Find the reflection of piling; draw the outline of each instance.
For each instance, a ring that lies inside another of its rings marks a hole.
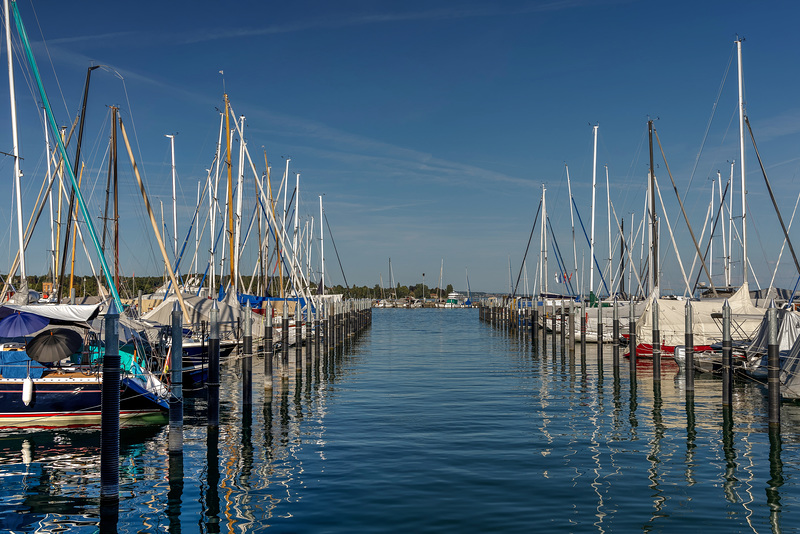
[[[659,324],[659,311],[658,298],[653,298],[652,319],[653,323],[652,334],[652,346],[653,368],[653,380],[657,381],[661,379],[661,346]]]
[[[727,298],[723,304],[722,313],[723,318],[722,335],[722,406],[732,406],[732,354],[731,323],[731,310]]]
[[[770,473],[770,478],[767,483],[766,493],[767,495],[767,502],[770,512],[770,523],[772,528],[772,532],[781,532],[780,523],[780,516],[782,509],[780,494],[780,488],[784,483],[781,454],[782,448],[782,440],[779,427],[770,425],[769,430],[770,452],[769,451]]]
[[[248,301],[245,311],[243,330],[242,355],[242,377],[243,381],[242,396],[242,402],[243,408],[249,413],[252,403],[252,310]]]
[[[209,428],[216,429],[219,425],[219,410],[220,354],[219,324],[218,317],[218,305],[214,299],[210,313],[209,355],[209,369],[207,385],[208,405],[207,422]]]
[[[184,481],[183,456],[181,452],[178,454],[170,454],[168,462],[168,478],[169,486],[167,494],[167,514],[169,521],[169,532],[181,533],[181,522],[180,520]],[[101,533],[106,531],[101,528]]]
[[[182,454],[183,446],[183,409],[182,386],[182,370],[183,366],[182,357],[183,352],[182,345],[183,336],[182,327],[182,312],[177,301],[173,304],[172,319],[172,335],[170,355],[171,381],[171,393],[169,407],[169,431],[168,446],[169,454]]]
[[[119,312],[113,300],[106,313],[105,332],[105,352],[103,360],[101,419],[101,483],[100,494],[101,504],[109,505],[113,508],[118,507],[119,495],[119,427],[120,393],[120,361],[118,332]]]
[[[780,424],[780,406],[781,404],[779,351],[777,329],[778,331],[777,309],[773,299],[767,312],[768,320],[768,388],[769,410],[769,426],[779,428]]]
[[[687,397],[694,392],[694,352],[693,329],[693,318],[691,300],[687,299],[685,309],[685,380]]]

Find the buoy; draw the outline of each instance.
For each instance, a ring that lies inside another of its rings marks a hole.
[[[32,400],[33,394],[33,382],[31,378],[27,377],[23,382],[22,399],[25,406],[28,406]]]

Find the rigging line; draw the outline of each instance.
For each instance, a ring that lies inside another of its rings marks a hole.
[[[769,286],[770,288],[773,287],[782,256],[786,244],[786,240],[784,239],[773,273]],[[789,223],[788,229],[791,229],[798,205],[800,202],[800,194],[798,194],[794,208]]]
[[[585,237],[588,245],[591,243],[588,236],[577,206],[573,196],[572,202],[579,220],[580,225]],[[610,293],[595,254],[592,258],[593,259],[602,283],[607,293],[611,294]],[[590,288],[590,292],[592,291]]]
[[[332,242],[342,274],[344,279],[345,285],[349,293],[349,286],[347,282],[345,274],[343,270],[340,258],[338,254],[337,248],[334,241],[332,233],[327,216],[327,215],[323,213],[326,225]]]
[[[558,244],[550,221],[550,217],[548,215],[547,220],[548,226],[551,234],[556,253],[556,258],[560,268],[561,268],[561,275],[565,278],[566,282],[565,282],[569,289],[571,296],[575,296],[574,288],[572,284],[571,277],[567,275],[567,271],[565,263],[561,254],[559,245]]]
[[[800,273],[800,264],[796,255],[790,239],[788,233],[775,198],[769,181],[759,152],[756,143],[752,129],[747,115],[745,115],[744,119],[749,131],[755,152],[772,202],[781,226],[791,254],[799,275]]]
[[[533,234],[534,233],[542,204],[541,197],[538,209],[537,207],[537,212],[534,218],[533,226],[528,241],[522,261],[520,269],[514,289],[511,296],[511,300],[515,297],[516,291],[518,287],[522,270],[526,260]]]
[[[46,41],[36,9],[33,0],[30,4],[37,27],[39,30],[41,41],[45,49],[47,57],[55,79],[56,86],[58,87],[59,91],[65,111],[69,116],[69,111],[59,79],[55,74],[56,70],[55,69],[50,51]]]
[[[683,216],[688,228],[698,255],[700,252],[700,248],[688,218],[682,201],[679,194],[662,146],[657,130],[653,128],[665,165],[668,174],[672,184],[675,193],[680,205]],[[708,279],[715,297],[717,296],[717,292],[713,282],[704,258],[700,258],[702,267]],[[687,280],[687,289],[689,289]],[[662,210],[663,208],[663,200],[662,202]],[[661,195],[659,190],[659,197]]]
[[[709,117],[704,135],[702,139],[700,148],[696,156],[694,165],[690,174],[690,178],[683,196],[685,199],[688,194],[690,188],[705,144],[708,136],[723,89],[734,57],[734,52],[737,50],[735,44],[732,48],[728,63],[719,86],[716,99],[712,107],[711,117]]]
[[[719,208],[718,208],[710,234],[710,237],[714,235],[720,216],[723,211],[725,200],[731,182],[727,182],[721,196]],[[700,272],[699,270],[692,289],[692,295],[696,291],[700,276]],[[707,256],[712,242],[710,238],[703,256]]]

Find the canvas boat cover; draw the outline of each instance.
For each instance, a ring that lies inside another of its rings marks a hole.
[[[748,285],[744,284],[727,300],[731,310],[731,335],[734,340],[752,339],[759,328],[766,312],[766,308],[757,308],[750,299]],[[725,299],[703,299],[692,301],[694,345],[709,345],[722,341],[722,326],[721,319],[711,316],[721,314]],[[659,327],[662,345],[671,346],[683,345],[685,341],[685,311],[686,301],[659,298]],[[637,321],[636,326],[637,343],[652,344],[652,312],[654,296],[650,296],[644,311]]]
[[[98,315],[101,304],[85,305],[73,304],[31,304],[27,305],[5,304],[0,309],[0,318],[7,316],[14,312],[25,312],[35,314],[52,320],[61,321],[65,323],[87,323]]]
[[[791,349],[800,334],[800,314],[793,311],[782,309],[777,309],[778,329],[778,341],[779,351],[787,351]],[[762,321],[756,336],[747,349],[748,361],[748,365],[753,365],[757,366],[761,361],[763,355],[767,353],[769,331],[767,314],[765,314]]]

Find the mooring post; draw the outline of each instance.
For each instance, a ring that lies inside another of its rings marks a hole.
[[[177,301],[174,301],[172,313],[172,335],[170,351],[171,385],[171,392],[169,406],[169,426],[168,449],[169,454],[182,454],[183,448],[183,408],[182,385],[182,371],[183,367],[182,356],[183,351],[182,346],[183,335],[182,324],[182,311]]]
[[[105,353],[103,359],[103,366],[101,412],[101,477],[100,500],[103,505],[109,505],[113,508],[118,506],[119,498],[119,424],[120,402],[120,361],[118,335],[119,311],[113,299],[106,313],[105,320]]]
[[[248,300],[245,309],[243,331],[242,362],[242,376],[243,380],[242,397],[242,406],[243,410],[250,411],[252,404],[252,309]]]
[[[653,368],[653,380],[656,381],[661,380],[661,347],[659,323],[659,310],[658,297],[653,297],[652,322],[653,326],[652,331],[652,346]]]
[[[284,375],[288,372],[289,358],[289,329],[288,302],[285,298],[282,303],[282,319],[281,342],[282,366],[282,372]]]
[[[318,304],[314,309],[314,353],[315,359],[319,359],[320,355],[320,343],[321,339],[320,332],[321,324],[320,317],[321,313],[321,309]]]
[[[555,350],[557,335],[557,320],[556,307],[556,303],[557,302],[553,301],[551,311],[551,338],[553,347],[553,351],[555,354]]]
[[[264,370],[264,382],[265,388],[270,389],[272,388],[273,376],[273,358],[274,354],[273,349],[273,333],[272,318],[273,310],[272,305],[265,302],[265,337]]]
[[[533,303],[533,316],[531,324],[532,332],[532,343],[538,343],[539,325],[539,304],[537,298]]]
[[[210,329],[208,347],[209,345],[209,370],[207,384],[207,427],[217,429],[219,425],[219,404],[220,370],[220,347],[218,311],[217,301],[214,299],[210,313]]]
[[[637,358],[637,346],[636,323],[635,302],[632,295],[629,302],[629,321],[628,325],[629,333],[629,352],[630,376],[632,384],[635,383]]]
[[[781,398],[780,383],[780,370],[778,336],[778,328],[777,309],[773,298],[770,303],[767,313],[768,317],[768,387],[769,409],[769,424],[770,428],[780,428],[780,415]]]
[[[299,297],[295,304],[294,318],[295,346],[295,364],[297,373],[302,371],[302,345],[303,341],[302,336],[302,312],[300,308]]]
[[[580,334],[580,353],[582,365],[585,364],[586,354],[586,323],[587,319],[586,314],[586,304],[585,299],[581,298]]]
[[[562,352],[564,352],[566,345],[566,338],[567,324],[565,320],[565,306],[563,296],[560,302],[559,325],[561,329],[560,336]]]
[[[597,301],[597,350],[598,368],[600,372],[602,376],[604,349],[604,331],[603,318],[602,314],[603,306],[602,300],[598,298]]]
[[[722,334],[723,338],[722,343],[722,402],[723,406],[732,406],[732,354],[731,323],[731,309],[727,298],[723,304],[722,313]]]
[[[694,391],[694,352],[693,329],[693,312],[690,298],[687,299],[685,307],[685,383],[687,396]]]
[[[620,331],[618,307],[618,300],[616,296],[613,301],[612,324],[612,343],[613,365],[615,372],[618,371],[620,364],[619,356],[620,348]]]
[[[574,354],[575,348],[575,332],[574,299],[570,297],[569,304],[569,351]]]
[[[70,289],[70,303],[71,305],[75,305],[76,303],[76,292],[74,287]]]
[[[143,299],[143,292],[140,288],[140,290],[138,290],[138,296],[137,294],[138,300],[137,307],[138,315],[140,318],[144,314],[142,297]]]

